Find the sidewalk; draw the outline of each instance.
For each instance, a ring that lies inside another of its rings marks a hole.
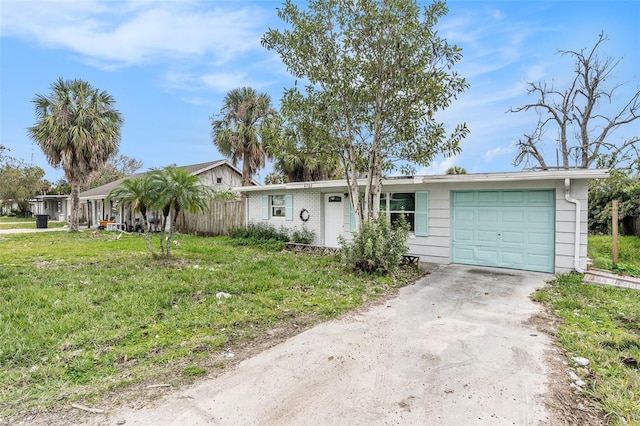
[[[0,234],[10,234],[31,233],[44,232],[65,231],[69,231],[69,225],[62,227],[44,228],[14,229],[0,229]],[[85,226],[80,226],[79,230],[81,231],[89,229]]]

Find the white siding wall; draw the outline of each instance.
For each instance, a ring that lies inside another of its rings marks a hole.
[[[461,190],[525,190],[530,189],[555,190],[556,211],[555,228],[555,273],[571,272],[574,268],[574,231],[575,205],[565,200],[564,180],[551,181],[481,182],[429,184],[383,187],[383,192],[405,192],[428,191],[428,237],[409,236],[409,253],[420,257],[421,261],[447,264],[451,262],[451,192]],[[248,222],[267,222],[276,226],[299,227],[304,223],[299,219],[299,213],[302,208],[309,210],[311,219],[305,225],[316,233],[315,244],[324,244],[323,223],[321,219],[323,194],[316,190],[286,191],[293,196],[293,221],[288,222],[281,218],[273,218],[268,221],[262,221],[262,195],[284,194],[286,192],[270,191],[250,193],[248,201]],[[580,246],[581,268],[586,269],[587,241],[587,180],[571,180],[571,196],[581,202],[581,233]],[[346,239],[351,239],[349,199],[344,197],[344,235]]]
[[[283,227],[289,229],[301,229],[304,227],[314,232],[315,234],[314,244],[320,245],[324,243],[324,228],[322,218],[323,209],[322,194],[317,190],[303,190],[299,191],[266,191],[257,193],[253,192],[249,193],[247,201],[247,215],[248,223],[267,223],[278,228]],[[289,221],[282,217],[272,217],[268,220],[262,220],[262,195],[283,195],[289,194],[293,195],[293,209],[292,216],[293,220]],[[303,222],[299,216],[302,209],[309,210],[309,221]]]
[[[216,167],[200,174],[198,176],[203,184],[211,187],[215,191],[228,191],[235,187],[241,186],[241,176],[225,164],[225,165]],[[221,183],[217,183],[218,178],[221,178]]]

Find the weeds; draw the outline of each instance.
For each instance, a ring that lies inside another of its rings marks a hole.
[[[389,292],[418,278],[415,269],[402,270],[393,277],[369,277],[345,272],[335,257],[311,256],[259,247],[235,245],[228,237],[208,238],[179,235],[180,246],[176,247],[171,259],[152,259],[147,254],[144,237],[125,233],[117,240],[108,232],[51,233],[4,235],[0,239],[0,390],[0,418],[35,410],[45,410],[74,400],[91,405],[108,394],[117,394],[136,383],[157,381],[174,385],[224,366],[213,354],[246,344],[273,327],[303,327],[330,318]]]
[[[640,361],[640,291],[588,284],[582,284],[582,275],[568,274],[559,276],[548,287],[537,292],[533,298],[546,304],[553,312],[565,321],[558,331],[558,341],[567,352],[569,358],[580,356],[590,360],[588,367],[577,367],[576,371],[586,383],[584,391],[598,407],[604,410],[613,425],[640,424],[640,371],[632,361]]]

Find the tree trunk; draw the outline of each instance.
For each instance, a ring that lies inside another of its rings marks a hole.
[[[145,239],[149,250],[153,257],[157,256],[156,255],[151,242],[149,232],[149,224],[147,214],[146,207],[143,209],[141,209],[141,213],[143,220],[143,230],[145,235]]]
[[[79,204],[80,202],[79,197],[80,189],[80,185],[76,180],[71,183],[71,190],[72,188],[71,195],[72,200],[71,213],[71,217],[70,232],[79,232]]]
[[[249,186],[251,183],[251,178],[252,180],[250,165],[250,160],[248,157],[248,152],[244,150],[243,155],[243,160],[242,179],[241,177],[242,182],[242,186]]]

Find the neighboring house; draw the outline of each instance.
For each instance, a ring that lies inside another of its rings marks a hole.
[[[51,220],[64,221],[69,221],[71,214],[71,200],[69,195],[39,195],[30,200],[29,199],[30,209],[33,215],[47,215]]]
[[[606,170],[575,170],[404,177],[383,179],[381,206],[392,220],[403,212],[411,225],[411,232],[408,242],[410,255],[419,256],[421,261],[446,264],[456,263],[558,273],[586,269],[587,247],[587,192],[589,180],[608,177]],[[246,196],[247,222],[272,224],[277,227],[296,228],[306,227],[315,232],[314,244],[337,247],[340,233],[348,240],[356,228],[345,180],[337,180],[234,188]]]
[[[100,221],[105,221],[109,220],[129,226],[134,226],[139,212],[134,212],[126,205],[117,206],[117,200],[106,201],[108,194],[120,185],[125,177],[98,187],[80,193],[81,212],[80,217],[86,220],[89,227],[97,227]],[[228,191],[241,184],[241,171],[226,160],[219,160],[210,162],[184,166],[179,166],[194,175],[198,176],[203,184],[210,187],[215,191]],[[143,172],[126,177],[133,178],[144,176]],[[153,212],[149,212],[150,217],[153,217]]]

